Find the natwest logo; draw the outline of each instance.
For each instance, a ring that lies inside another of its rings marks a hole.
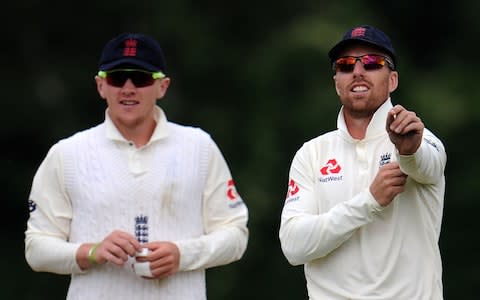
[[[329,159],[325,166],[320,169],[321,174],[324,175],[337,174],[340,172],[341,168],[340,166],[335,159]]]
[[[243,205],[243,201],[242,200],[238,194],[236,189],[235,184],[233,179],[229,179],[227,182],[227,186],[226,195],[229,201],[228,207],[233,208]]]
[[[288,189],[286,197],[286,201],[285,204],[295,201],[297,201],[301,198],[300,197],[299,193],[300,189],[297,183],[292,179],[290,179],[288,185]]]
[[[299,192],[299,188],[296,182],[292,179],[291,178],[288,185],[287,198],[291,197],[295,195]]]
[[[237,197],[234,181],[231,179],[227,181],[227,197],[231,200],[235,200]]]

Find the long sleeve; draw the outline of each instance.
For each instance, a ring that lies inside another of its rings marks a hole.
[[[25,258],[31,268],[37,271],[42,271],[63,274],[67,274],[81,272],[81,270],[76,262],[75,254],[80,244],[68,243],[70,224],[72,213],[71,208],[71,204],[65,191],[64,184],[62,161],[58,144],[52,147],[37,171],[34,178],[29,199],[30,215],[27,224],[27,229],[25,233]]]
[[[418,182],[424,184],[430,184],[439,182],[444,176],[444,172],[446,164],[446,152],[442,143],[432,132],[425,128],[422,142],[416,153],[412,155],[399,155],[397,150],[396,155],[402,171]]]
[[[224,158],[213,140],[210,145],[211,153],[207,178],[206,186],[203,197],[203,218],[205,234],[197,238],[185,240],[176,241],[181,253],[180,270],[192,270],[222,265],[235,261],[241,258],[247,247],[248,235],[247,223],[248,219],[248,210],[242,199],[236,190],[230,171]]]

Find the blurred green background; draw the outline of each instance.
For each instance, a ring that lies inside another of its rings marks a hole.
[[[478,226],[475,220],[479,212],[478,181],[479,158],[472,153],[480,125],[479,77],[474,68],[480,26],[479,1],[458,0],[439,4],[434,1],[361,1],[267,0],[227,2],[218,0],[128,1],[30,1],[4,2],[0,14],[2,18],[2,89],[4,93],[1,126],[2,224],[3,236],[1,262],[4,272],[0,287],[0,299],[64,299],[70,277],[31,271],[25,262],[23,238],[27,216],[27,200],[34,173],[51,145],[58,140],[103,121],[105,105],[96,92],[94,78],[100,53],[107,40],[124,31],[137,31],[152,35],[160,41],[167,58],[167,73],[173,80],[166,98],[159,103],[171,121],[201,127],[210,133],[221,149],[231,168],[237,187],[250,210],[249,228],[251,232],[248,249],[243,259],[230,265],[207,270],[208,299],[307,299],[302,267],[291,267],[281,253],[278,237],[279,220],[286,190],[289,166],[295,152],[304,141],[335,128],[339,102],[335,94],[327,52],[348,28],[366,23],[381,28],[391,37],[399,57],[400,87],[393,95],[393,101],[416,111],[427,126],[444,141],[448,153],[446,201],[440,246],[443,258],[445,299],[479,299],[480,275]]]

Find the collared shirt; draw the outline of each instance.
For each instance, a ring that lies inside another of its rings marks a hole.
[[[390,140],[385,129],[387,112],[393,107],[389,98],[375,113],[368,127],[365,138],[361,140],[353,139],[348,132],[343,115],[343,107],[339,113],[337,123],[338,129],[315,138],[305,143],[296,154],[291,165],[288,192],[282,213],[279,235],[284,253],[289,262],[294,265],[304,264],[307,286],[310,299],[377,299],[406,299],[443,299],[441,258],[438,243],[442,218],[445,186],[444,170],[446,162],[445,150],[440,140],[427,129],[424,130],[423,143],[414,155],[400,155]],[[380,206],[368,190],[380,167],[392,161],[398,161],[401,170],[408,176],[404,192],[397,195],[391,204],[385,207]]]
[[[105,115],[106,137],[112,141],[116,141],[118,146],[122,148],[128,155],[128,163],[130,171],[136,174],[141,174],[147,171],[148,161],[147,157],[140,155],[141,151],[138,150],[146,147],[155,142],[168,137],[169,133],[168,128],[168,120],[163,110],[156,106],[154,115],[154,119],[157,124],[151,137],[147,144],[137,149],[134,142],[126,140],[118,130],[109,116],[107,108]]]
[[[179,240],[171,239],[179,248],[181,256],[179,271],[191,271],[225,264],[239,259],[245,251],[248,238],[248,210],[235,188],[230,171],[222,154],[209,135],[200,129],[168,122],[163,111],[157,106],[155,112],[156,127],[150,140],[147,144],[139,148],[122,136],[106,112],[104,123],[63,140],[53,146],[35,174],[29,199],[30,215],[27,225],[25,244],[25,255],[33,270],[67,274],[85,273],[78,266],[75,255],[81,243],[101,241],[102,236],[97,232],[82,232],[82,221],[74,220],[74,215],[78,220],[79,214],[75,209],[79,205],[77,194],[87,200],[100,197],[91,192],[105,193],[100,199],[108,206],[113,203],[105,201],[115,190],[100,191],[109,188],[109,183],[124,180],[124,184],[117,187],[118,199],[122,199],[121,189],[124,185],[126,193],[135,198],[136,202],[125,207],[158,207],[158,201],[153,204],[148,199],[175,201],[168,209],[183,209],[186,217],[182,220],[174,216],[182,211],[173,212],[172,220],[180,222],[198,222],[188,218],[188,214],[196,215],[195,209],[199,208],[200,228],[196,229],[200,234],[179,231],[181,227],[176,228]],[[193,161],[194,148],[204,152],[205,162]],[[191,195],[199,200],[186,209],[188,199],[177,198],[183,195]],[[202,167],[206,170],[204,179],[192,177]],[[160,182],[151,176],[152,172],[164,176],[168,183]],[[76,181],[72,181],[72,176],[91,181],[85,183],[86,189]],[[201,189],[198,195],[189,187],[190,179],[193,186]],[[103,157],[106,165],[102,165],[102,159],[92,162],[88,157],[95,159]],[[121,229],[133,232],[133,227],[126,225]],[[186,175],[193,174],[190,178],[183,176],[182,170],[187,171]],[[79,149],[68,145],[77,145],[85,148]],[[90,191],[90,187],[97,187],[98,191]],[[87,219],[84,226],[92,226]],[[143,184],[142,188],[136,186],[139,181]],[[109,153],[120,158],[110,158]],[[158,214],[147,209],[148,214]],[[111,224],[123,224],[113,220]],[[84,240],[84,238],[96,238],[96,240]],[[126,222],[131,222],[133,218],[128,217]],[[86,164],[77,165],[76,160]],[[167,166],[159,171],[158,166]],[[86,145],[78,140],[90,142]],[[192,164],[185,166],[184,160]],[[108,215],[110,211],[103,211],[104,215]],[[120,162],[118,167],[112,162]],[[89,170],[79,170],[88,166]],[[81,176],[74,172],[84,172]],[[156,194],[161,190],[162,196]],[[164,230],[161,234],[169,234]],[[106,225],[108,220],[102,220]]]

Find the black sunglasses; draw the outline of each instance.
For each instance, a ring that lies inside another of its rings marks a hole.
[[[135,69],[114,69],[116,70],[102,71],[98,71],[98,76],[105,79],[109,85],[116,87],[123,87],[126,82],[129,78],[136,87],[144,87],[152,85],[156,79],[160,79],[166,76],[161,72],[151,72],[143,70]]]

